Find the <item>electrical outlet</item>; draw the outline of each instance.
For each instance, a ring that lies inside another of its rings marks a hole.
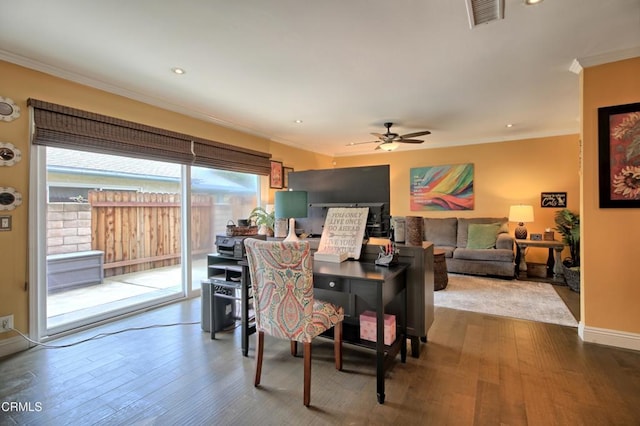
[[[9,330],[12,329],[14,325],[14,319],[13,315],[7,315],[9,316],[0,317],[0,333],[11,331]]]

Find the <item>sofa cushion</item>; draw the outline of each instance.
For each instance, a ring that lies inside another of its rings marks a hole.
[[[445,254],[445,258],[451,258],[453,257],[453,253],[456,248],[452,246],[434,246],[434,249],[438,249],[443,250]]]
[[[457,218],[424,218],[423,240],[431,242],[437,247],[440,246],[446,246],[455,247],[457,239],[457,225],[458,221]]]
[[[490,261],[509,262],[513,262],[514,254],[512,250],[500,249],[493,249],[491,250],[481,249],[457,248],[453,254],[453,258],[463,260]]]
[[[499,230],[501,226],[501,223],[483,224],[470,223],[468,227],[468,235],[467,248],[472,249],[491,249],[495,248],[496,241]]]
[[[506,217],[500,218],[458,218],[457,241],[456,247],[461,248],[466,248],[468,239],[468,225],[472,223],[483,224],[500,223],[501,225],[498,233],[508,232],[508,221]]]

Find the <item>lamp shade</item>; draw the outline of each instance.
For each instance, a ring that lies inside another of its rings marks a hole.
[[[308,204],[306,191],[277,191],[275,194],[275,218],[303,218],[307,216],[307,210]]]
[[[518,222],[518,226],[516,228],[514,232],[516,239],[527,239],[528,232],[524,224],[526,222],[533,222],[534,220],[533,207],[530,205],[511,205],[510,208],[509,217],[509,221],[514,222]]]
[[[509,221],[513,222],[524,223],[529,222],[533,222],[534,220],[533,206],[529,205],[511,205],[509,213]]]

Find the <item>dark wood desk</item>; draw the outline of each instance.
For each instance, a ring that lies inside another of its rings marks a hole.
[[[382,267],[369,263],[354,261],[347,261],[340,263],[322,262],[314,261],[314,297],[343,306],[346,318],[343,323],[343,338],[345,343],[371,348],[376,351],[377,398],[379,403],[385,403],[385,372],[399,352],[401,353],[401,362],[406,363],[407,347],[406,343],[407,331],[406,264],[400,264],[390,267]],[[249,324],[249,272],[248,263],[244,260],[239,263],[243,267],[242,280],[242,351],[245,357],[248,353],[248,338],[256,329]],[[361,340],[359,336],[359,314],[366,310],[376,311],[377,325],[376,342]],[[384,313],[396,314],[397,340],[387,347],[384,343]]]

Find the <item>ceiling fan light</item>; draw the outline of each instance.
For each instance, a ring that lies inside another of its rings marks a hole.
[[[390,142],[388,143],[384,143],[379,146],[380,148],[381,149],[387,151],[392,151],[398,148],[399,146],[399,144],[395,142]]]

